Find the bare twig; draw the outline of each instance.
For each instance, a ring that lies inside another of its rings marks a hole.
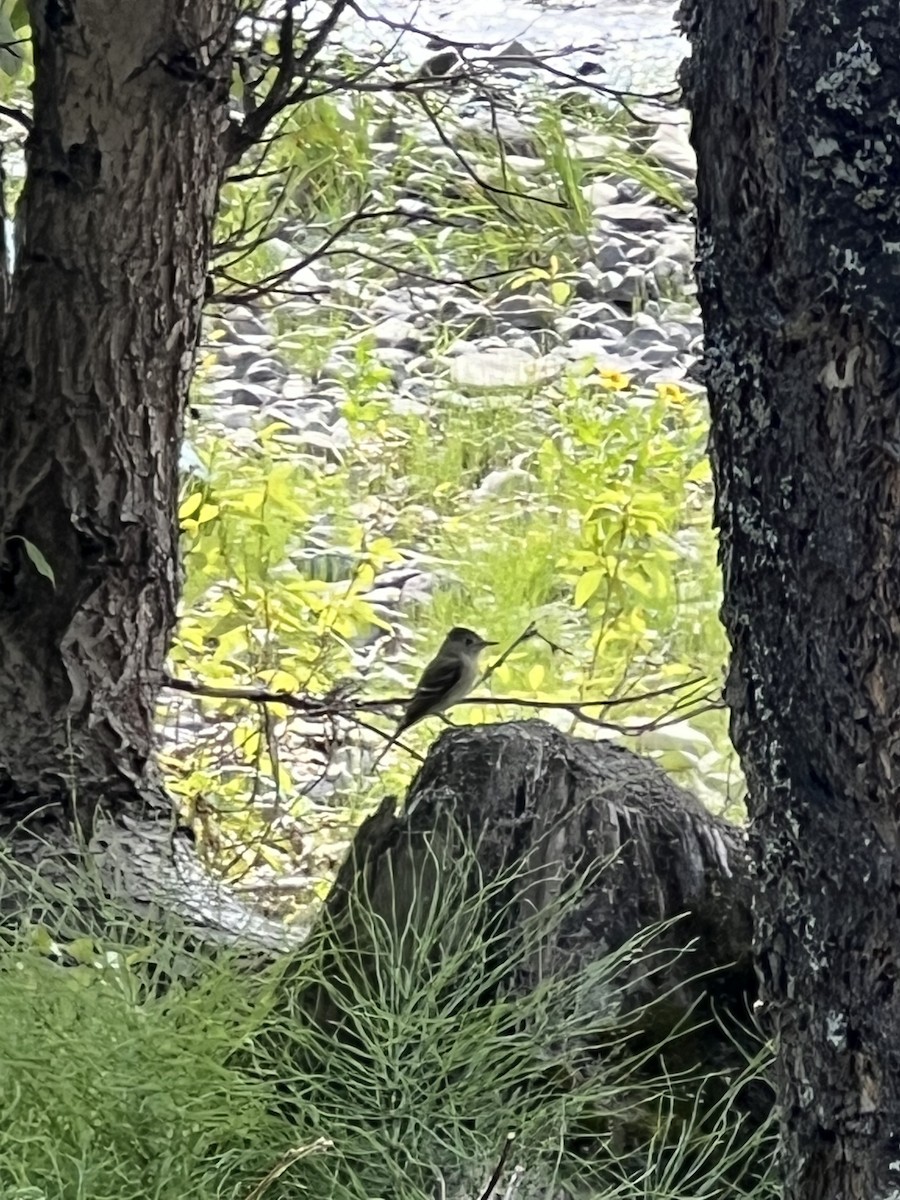
[[[251,1190],[244,1200],[260,1200],[271,1184],[281,1176],[296,1162],[310,1155],[333,1149],[333,1142],[329,1139],[320,1136],[312,1142],[302,1146],[291,1149],[284,1153],[275,1165]]]
[[[31,117],[22,110],[11,106],[4,105],[0,105],[0,115],[4,116],[22,125],[25,130],[29,132],[33,129],[33,121]]]
[[[435,130],[441,143],[450,151],[468,176],[485,192],[498,196],[508,196],[515,199],[532,200],[554,208],[566,209],[570,206],[564,201],[555,201],[514,190],[498,187],[483,179],[465,157],[453,144],[442,128],[439,119],[422,96],[417,96],[420,106]],[[498,203],[498,207],[508,219],[519,222],[519,216]]]
[[[514,1131],[508,1132],[497,1163],[485,1188],[477,1200],[490,1200],[494,1193],[501,1176],[516,1136]]]
[[[582,723],[614,733],[630,736],[640,736],[722,707],[721,689],[709,688],[702,694],[697,694],[696,685],[706,684],[706,680],[696,679],[682,683],[611,699],[570,701],[497,696],[470,696],[458,701],[459,705],[471,705],[533,709],[571,713]],[[360,700],[350,697],[317,697],[250,687],[225,687],[169,677],[165,677],[163,687],[199,697],[257,704],[279,704],[313,718],[341,717],[389,742],[392,736],[363,720],[360,713],[380,712],[409,704],[410,696],[392,697],[376,700]],[[611,721],[593,714],[588,710],[599,709],[604,712],[617,706],[664,697],[689,687],[696,689],[673,704],[666,712],[639,725]],[[529,637],[544,637],[534,630],[519,636],[509,650]],[[490,669],[495,670],[505,658],[505,653]]]

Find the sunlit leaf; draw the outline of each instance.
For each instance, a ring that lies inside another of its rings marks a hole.
[[[203,502],[204,496],[203,492],[195,491],[185,499],[179,507],[178,512],[178,517],[180,521],[191,516],[200,509]]]
[[[546,672],[543,664],[535,664],[530,669],[527,676],[529,686],[532,691],[538,691],[545,677]]]
[[[583,608],[593,596],[607,576],[607,572],[598,568],[585,572],[577,581],[574,592],[574,603],[576,608]]]

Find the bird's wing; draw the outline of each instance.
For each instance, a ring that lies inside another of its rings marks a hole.
[[[466,663],[456,659],[431,663],[425,670],[400,722],[397,732],[401,732],[425,717],[443,710],[457,695],[467,676]]]

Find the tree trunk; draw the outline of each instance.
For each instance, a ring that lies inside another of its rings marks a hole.
[[[639,999],[648,1000],[667,986],[683,987],[685,1007],[710,989],[740,1009],[756,989],[750,955],[750,889],[742,831],[710,814],[693,795],[676,786],[656,764],[608,743],[566,736],[544,721],[535,720],[449,730],[440,736],[409,790],[402,815],[395,819],[393,797],[361,827],[328,901],[329,919],[340,924],[340,914],[364,874],[364,901],[389,925],[399,916],[401,927],[419,903],[429,907],[458,835],[445,824],[448,816],[476,851],[482,879],[494,880],[514,863],[528,866],[521,880],[521,910],[513,922],[550,906],[588,870],[598,873],[561,929],[557,943],[545,946],[540,970],[551,976],[571,971],[655,923],[684,918],[663,933],[658,943],[678,950],[691,943],[692,951],[670,976],[654,979]],[[433,889],[422,889],[414,882],[424,869],[436,872]]]
[[[636,955],[628,988],[631,1006],[650,1005],[642,1018],[648,1046],[664,1045],[669,1067],[736,1068],[735,1044],[717,1023],[700,1027],[699,1017],[711,998],[715,1011],[744,1023],[757,990],[750,949],[750,885],[742,830],[712,816],[692,795],[677,787],[656,764],[607,743],[568,737],[542,720],[449,730],[438,739],[407,795],[404,812],[395,818],[393,797],[362,826],[328,900],[323,921],[336,941],[334,971],[325,971],[327,985],[305,1000],[318,1021],[339,1031],[349,1021],[368,985],[355,978],[346,997],[337,983],[350,964],[371,963],[375,992],[386,967],[368,941],[372,930],[390,929],[408,946],[411,958],[403,971],[422,971],[423,949],[438,920],[447,920],[447,946],[452,941],[461,848],[467,846],[477,861],[470,888],[493,892],[493,951],[500,962],[516,960],[515,943],[533,915],[566,909],[562,919],[548,922],[533,951],[501,980],[505,993],[524,994],[540,981],[585,974],[586,968],[655,924],[669,922],[651,941],[660,966],[648,975],[640,955]]]
[[[31,11],[35,66],[34,127],[27,144],[27,178],[17,217],[20,239],[6,315],[0,333],[0,801],[8,803],[70,795],[92,802],[101,794],[131,796],[151,777],[154,699],[174,619],[178,585],[177,485],[182,416],[194,363],[214,214],[224,167],[231,63],[229,48],[239,0],[144,0],[138,4],[32,2]]]
[[[698,161],[699,284],[706,329],[707,380],[712,416],[711,446],[725,588],[724,618],[733,647],[729,687],[733,736],[749,780],[752,844],[758,875],[756,938],[765,999],[777,1036],[786,1193],[793,1200],[872,1200],[900,1195],[900,838],[898,834],[900,671],[900,383],[897,275],[900,250],[899,24],[894,6],[825,0],[807,3],[715,1],[688,5],[685,15],[695,51],[685,77]]]

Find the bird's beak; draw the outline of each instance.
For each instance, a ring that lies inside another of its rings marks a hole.
[[[496,641],[482,641],[482,649],[490,646],[495,646],[500,643]]]

